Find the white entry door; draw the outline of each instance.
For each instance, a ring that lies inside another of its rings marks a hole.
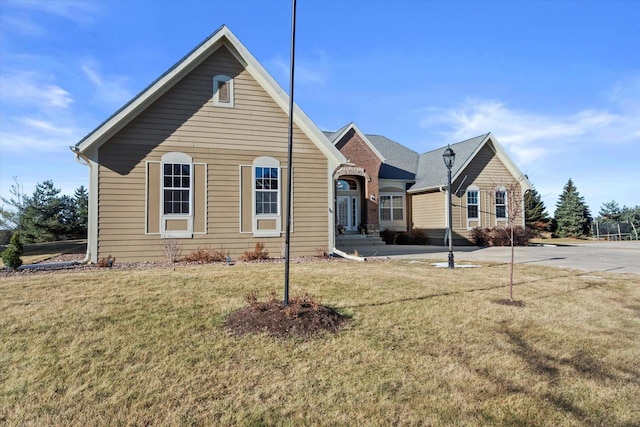
[[[358,224],[357,220],[358,216],[358,198],[355,196],[337,196],[337,213],[338,223],[347,231],[357,231]]]

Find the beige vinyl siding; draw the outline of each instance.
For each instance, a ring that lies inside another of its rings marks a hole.
[[[484,145],[471,162],[452,184],[452,191],[459,190],[452,195],[452,206],[453,238],[454,244],[464,244],[469,237],[470,228],[475,226],[496,227],[495,212],[495,195],[494,190],[498,187],[507,185],[515,181],[512,175],[497,156],[489,143]],[[447,225],[446,210],[447,197],[445,192],[433,191],[412,195],[412,217],[415,228],[424,228],[431,244],[443,244]],[[473,222],[467,228],[467,208],[466,189],[473,184],[479,188],[479,223]],[[515,223],[519,225],[523,222],[520,216]],[[519,191],[516,197],[521,198]],[[505,225],[502,221],[499,225]]]
[[[240,165],[251,165],[255,157],[268,156],[276,158],[285,167],[287,159],[287,116],[257,82],[248,74],[224,46],[178,83],[101,147],[99,157],[98,258],[111,254],[121,260],[163,260],[162,247],[165,241],[158,235],[145,235],[146,216],[153,214],[145,211],[146,199],[147,161],[160,162],[162,155],[171,152],[182,152],[192,157],[194,164],[206,164],[207,234],[195,234],[191,239],[177,239],[184,254],[201,247],[228,250],[233,258],[254,248],[256,241],[263,242],[271,256],[281,256],[283,238],[255,238],[250,234],[240,234]],[[295,228],[290,246],[293,256],[316,254],[316,248],[326,248],[328,237],[328,207],[329,175],[327,159],[309,139],[296,127],[294,131],[294,216]],[[226,74],[234,79],[234,109],[213,106],[213,75]],[[200,209],[202,187],[194,186],[195,209]],[[205,225],[195,222],[193,232],[198,233]],[[194,174],[205,173],[196,166]]]
[[[517,181],[497,156],[489,144],[486,144],[478,153],[474,159],[452,186],[454,190],[460,187],[458,194],[453,197],[454,208],[453,213],[454,229],[462,234],[467,230],[467,211],[466,190],[471,184],[479,187],[479,225],[475,221],[469,226],[493,227],[497,226],[495,214],[495,189],[502,186],[506,186]],[[515,224],[521,225],[522,221],[520,215]],[[521,198],[521,191],[517,191],[516,198]],[[499,225],[504,226],[505,222],[501,221]],[[459,187],[465,177],[464,183]]]
[[[413,228],[424,230],[426,236],[428,240],[429,244],[442,245],[446,227],[445,209],[446,203],[446,194],[438,191],[429,192],[411,195],[412,214]]]
[[[424,229],[435,228],[441,228],[446,227],[445,210],[446,198],[446,194],[438,191],[412,195],[412,215],[414,228],[420,228]]]

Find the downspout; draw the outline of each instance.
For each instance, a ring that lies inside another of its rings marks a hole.
[[[446,246],[447,244],[448,231],[446,231],[443,240],[443,246]],[[445,188],[444,190],[444,186],[439,186],[439,189],[438,187],[439,192],[445,194],[446,196],[447,192]],[[445,222],[448,215],[448,211],[450,208],[445,202]]]
[[[76,154],[76,159],[79,163],[88,167],[91,169],[91,164],[88,158],[83,154],[82,154],[77,146],[70,146],[71,151]],[[91,236],[87,228],[87,249],[86,253],[85,258],[77,262],[80,264],[88,264],[91,259],[91,255],[90,250],[91,246],[89,240]],[[87,220],[88,223],[88,217]]]

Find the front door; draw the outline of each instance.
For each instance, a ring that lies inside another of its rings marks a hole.
[[[345,231],[357,231],[358,223],[357,219],[358,217],[358,198],[355,196],[337,196],[337,214],[338,224],[344,227]]]

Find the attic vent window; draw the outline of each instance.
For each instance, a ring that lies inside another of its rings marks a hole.
[[[214,106],[227,107],[233,107],[234,101],[234,82],[232,78],[228,76],[224,75],[216,75],[213,80],[213,102]]]

